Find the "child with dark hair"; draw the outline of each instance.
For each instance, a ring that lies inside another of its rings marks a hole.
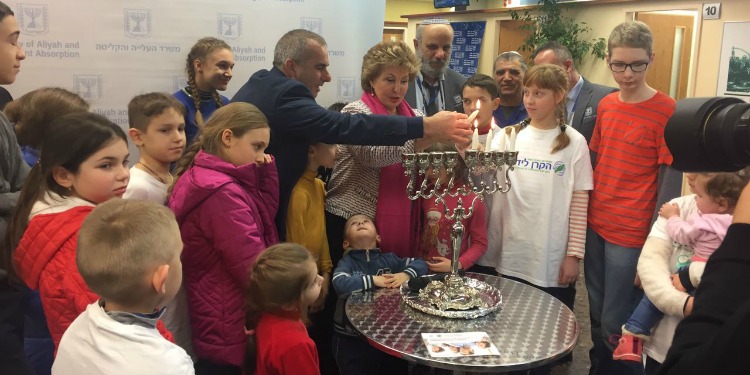
[[[411,278],[421,276],[427,273],[427,265],[423,260],[416,258],[399,258],[395,253],[384,253],[379,249],[380,237],[372,219],[365,215],[358,214],[350,217],[345,224],[343,246],[346,250],[344,256],[335,268],[332,283],[339,297],[334,319],[333,351],[341,374],[404,374],[407,370],[407,362],[377,350],[360,337],[345,315],[344,306],[349,295],[357,291],[371,291],[377,288],[398,288]]]
[[[497,82],[492,78],[483,74],[478,74],[469,77],[462,87],[462,100],[464,113],[471,114],[477,109],[479,112],[475,119],[479,135],[479,142],[484,145],[488,132],[491,128],[495,134],[499,134],[499,128],[496,124],[493,129],[493,113],[500,105],[499,88]]]
[[[269,247],[261,253],[253,266],[246,292],[247,306],[246,324],[248,329],[248,348],[245,361],[245,373],[260,375],[320,375],[317,351],[315,345],[308,335],[305,326],[308,308],[317,300],[324,280],[318,271],[315,260],[307,249],[297,244],[283,243]]]
[[[188,54],[186,61],[186,71],[188,78],[188,86],[173,94],[186,108],[185,117],[187,144],[191,143],[212,113],[217,109],[229,103],[229,99],[218,93],[218,91],[225,91],[229,82],[232,78],[234,65],[234,58],[231,47],[225,41],[212,37],[204,37],[195,43]]]
[[[122,129],[103,116],[87,112],[69,114],[59,118],[52,123],[42,142],[40,162],[34,165],[22,190],[9,230],[9,249],[15,249],[13,260],[19,275],[29,288],[40,291],[41,301],[53,341],[57,347],[64,332],[76,317],[98,298],[85,284],[75,264],[76,250],[79,230],[84,219],[96,205],[124,194],[129,179],[127,138]],[[164,331],[166,336],[171,339],[171,335]]]
[[[90,105],[78,95],[63,88],[41,88],[30,92],[7,104],[4,111],[9,121],[15,124],[15,131],[24,155],[24,160],[31,166],[39,160],[39,150],[44,136],[51,122],[57,118],[68,113],[87,112]]]
[[[5,116],[0,113],[0,165],[0,253],[2,257],[0,264],[0,368],[10,373],[22,375],[35,373],[23,355],[24,343],[24,318],[22,308],[23,296],[10,259],[11,250],[3,240],[6,238],[6,229],[18,198],[21,187],[29,171],[29,166],[25,163],[12,127]],[[0,1],[0,39],[5,42],[0,44],[0,51],[7,57],[0,66],[0,84],[7,85],[14,82],[19,71],[21,60],[25,59],[25,53],[19,40],[20,30],[13,11],[4,3]]]

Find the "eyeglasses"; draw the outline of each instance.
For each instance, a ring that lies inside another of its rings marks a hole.
[[[632,72],[642,72],[646,70],[649,64],[645,62],[636,62],[631,64],[619,63],[610,63],[608,64],[612,72],[625,72],[629,66]]]

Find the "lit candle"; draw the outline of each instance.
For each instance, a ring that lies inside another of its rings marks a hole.
[[[515,131],[515,128],[512,127],[511,129],[510,136],[510,145],[509,147],[511,152],[514,152],[515,150],[516,137],[517,135]]]
[[[493,136],[493,127],[495,126],[494,119],[494,118],[491,120],[489,132],[488,130],[485,146],[485,151],[491,151],[491,148]]]
[[[478,134],[478,125],[476,119],[474,122],[474,129],[472,138],[471,149],[473,150],[477,150],[478,148],[479,143]]]
[[[481,102],[477,101],[476,109],[469,115],[468,119],[469,123],[470,123],[474,122],[479,113],[479,110],[481,106]]]

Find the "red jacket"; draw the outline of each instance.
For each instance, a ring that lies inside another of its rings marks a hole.
[[[14,261],[20,276],[30,289],[39,290],[42,304],[49,329],[56,349],[66,329],[88,305],[98,300],[98,296],[89,290],[77,269],[76,260],[76,252],[78,233],[84,219],[95,208],[91,206],[77,206],[60,213],[40,214],[33,216],[14,254]],[[160,321],[157,327],[168,340],[172,341],[171,334],[165,330]]]
[[[278,205],[278,182],[275,164],[262,165],[250,164],[237,167],[215,156],[200,151],[195,158],[194,165],[185,172],[176,183],[167,204],[175,213],[184,245],[181,257],[183,265],[183,281],[187,292],[193,347],[197,357],[218,363],[239,366],[243,364],[247,338],[245,332],[244,289],[251,268],[258,254],[267,247],[279,242],[273,221]]]

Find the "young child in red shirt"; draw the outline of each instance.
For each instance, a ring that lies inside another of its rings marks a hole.
[[[317,348],[308,335],[305,323],[309,306],[317,300],[324,278],[319,275],[315,260],[308,250],[300,245],[291,243],[281,243],[268,248],[259,255],[253,267],[246,292],[247,304],[246,326],[249,328],[245,372],[260,375],[291,375],[320,375]]]

